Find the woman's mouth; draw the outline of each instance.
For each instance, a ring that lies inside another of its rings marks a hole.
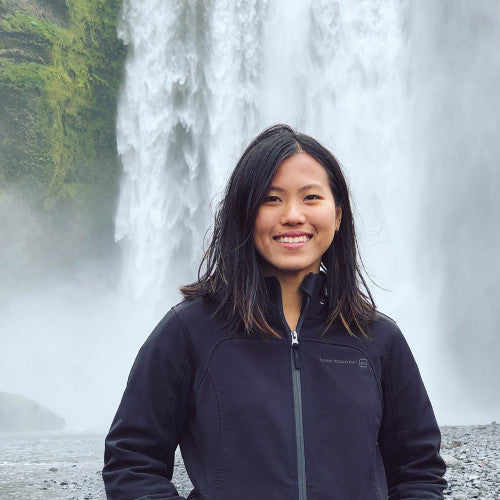
[[[299,236],[278,236],[274,238],[277,242],[282,243],[304,243],[311,239],[311,235],[303,235]]]
[[[312,238],[312,234],[304,233],[295,234],[291,233],[287,233],[273,237],[275,240],[282,248],[284,248],[291,250],[298,250],[305,246],[310,239]]]

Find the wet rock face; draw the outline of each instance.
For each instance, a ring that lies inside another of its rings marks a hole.
[[[64,0],[0,0],[0,14],[7,13],[13,13],[18,12],[36,17],[58,25],[64,27],[68,26],[68,14],[67,7]]]
[[[5,183],[29,184],[38,188],[46,209],[58,204],[62,199],[81,199],[83,192],[108,185],[117,165],[114,126],[117,93],[122,73],[124,48],[116,33],[116,24],[121,4],[120,0],[73,0],[69,2],[62,0],[0,0],[0,119],[7,125],[0,143],[0,187]]]
[[[0,59],[17,64],[32,63],[43,65],[51,65],[51,50],[53,45],[49,39],[33,32],[10,32],[4,29],[0,29]],[[37,27],[37,19],[44,23],[49,23],[62,28],[67,28],[69,23],[68,9],[64,0],[0,0],[0,18],[9,14],[14,15],[26,15],[34,18],[31,22],[33,27]]]
[[[37,431],[62,430],[65,424],[64,419],[55,413],[43,407],[31,399],[15,394],[0,392],[0,431]]]
[[[67,269],[76,266],[80,259],[113,251],[113,219],[119,172],[119,164],[116,152],[115,117],[119,85],[122,77],[125,47],[117,35],[116,28],[122,0],[0,0],[0,253],[7,263],[1,270],[0,289],[25,280],[27,288],[33,285],[24,270],[28,267],[17,260],[19,241],[28,248],[29,260],[48,277],[64,263]],[[36,243],[28,236],[14,241],[9,232],[13,225],[23,227],[29,223],[14,216],[20,212],[20,204],[26,205],[26,219],[37,219],[36,227],[45,227],[51,238],[37,238]],[[29,252],[41,246],[42,260]]]

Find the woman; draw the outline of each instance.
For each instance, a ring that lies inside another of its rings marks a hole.
[[[445,465],[439,455],[440,434],[416,364],[402,335],[393,321],[378,312],[358,266],[356,240],[347,186],[336,158],[315,140],[281,124],[265,130],[249,145],[235,168],[215,220],[214,235],[204,258],[205,269],[196,282],[181,289],[186,299],[167,314],[143,346],[132,369],[125,393],[106,441],[104,477],[108,499],[154,499],[181,498],[171,482],[175,449],[179,443],[194,488],[188,499],[246,500],[317,499],[361,500],[380,499],[443,499]]]

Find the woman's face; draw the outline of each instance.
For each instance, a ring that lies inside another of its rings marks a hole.
[[[322,256],[332,242],[336,230],[340,226],[341,208],[336,206],[325,168],[312,157],[304,153],[298,153],[286,159],[279,165],[266,198],[259,210],[254,224],[254,245],[265,262],[264,271],[266,275],[275,275],[279,278],[292,274],[301,279],[310,272],[318,273]]]

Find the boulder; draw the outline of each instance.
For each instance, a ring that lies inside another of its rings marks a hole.
[[[3,392],[0,391],[0,431],[35,431],[62,430],[65,424],[64,419],[51,410],[47,409],[30,399],[20,395]]]

